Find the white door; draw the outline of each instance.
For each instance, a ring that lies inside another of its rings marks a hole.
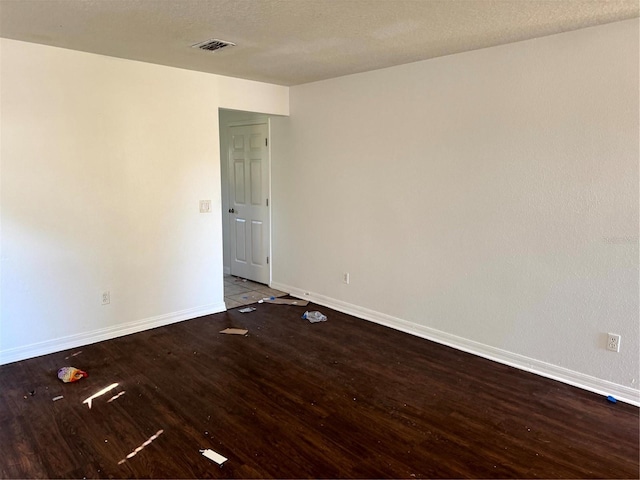
[[[269,181],[268,129],[266,124],[238,126],[229,127],[229,161],[230,201],[229,216],[231,252],[231,274],[261,283],[268,284],[270,280],[269,253],[270,229],[268,203]]]

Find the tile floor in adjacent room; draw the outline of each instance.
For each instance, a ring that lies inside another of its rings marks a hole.
[[[273,289],[266,285],[253,282],[252,281],[229,275],[224,275],[224,298],[227,309],[233,308],[254,303],[261,299],[272,296],[279,297],[287,295],[288,293]]]

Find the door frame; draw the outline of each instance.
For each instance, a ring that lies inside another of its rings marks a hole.
[[[268,177],[267,186],[268,190],[267,195],[269,202],[267,213],[267,221],[269,229],[267,254],[269,259],[267,271],[268,271],[268,285],[270,286],[272,282],[272,267],[273,263],[272,254],[272,194],[271,159],[271,119],[267,116],[263,117],[259,114],[250,112],[245,113],[260,116],[260,118],[234,121],[231,121],[219,126],[220,133],[223,133],[225,138],[225,157],[219,161],[224,161],[226,165],[226,178],[221,178],[221,182],[227,182],[226,208],[223,204],[222,219],[223,217],[222,226],[227,235],[223,234],[223,241],[230,241],[231,220],[228,211],[229,206],[231,203],[231,191],[229,187],[231,178],[229,169],[230,155],[230,127],[237,127],[259,125],[266,125],[267,131],[267,150],[268,160],[267,173]],[[224,274],[230,274],[231,263],[225,267],[223,258],[223,266]],[[230,257],[227,261],[231,262]]]

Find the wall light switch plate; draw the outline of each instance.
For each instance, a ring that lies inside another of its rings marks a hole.
[[[211,211],[211,201],[209,200],[200,200],[199,207],[200,205],[200,213],[210,213]]]

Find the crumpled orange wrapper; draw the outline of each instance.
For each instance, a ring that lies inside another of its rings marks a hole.
[[[85,377],[88,377],[88,373],[84,371],[78,369],[74,367],[63,367],[58,370],[57,375],[59,379],[66,383],[74,382],[79,380]]]

